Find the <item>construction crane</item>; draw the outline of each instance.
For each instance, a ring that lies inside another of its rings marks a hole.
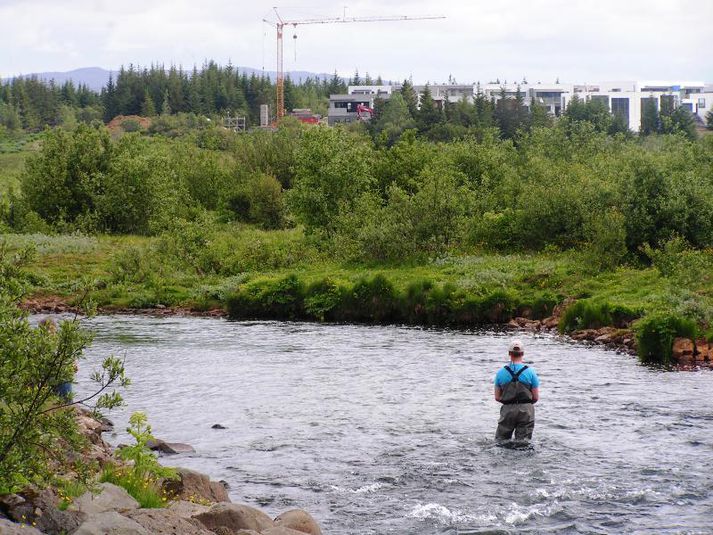
[[[425,20],[444,19],[444,16],[420,16],[416,17],[408,16],[340,17],[293,20],[284,20],[280,15],[276,6],[273,9],[277,18],[276,22],[265,19],[262,20],[276,28],[277,44],[276,114],[277,120],[285,116],[284,101],[284,82],[285,78],[284,74],[283,55],[283,33],[286,26],[291,26],[296,27],[300,25],[357,23],[386,22]]]

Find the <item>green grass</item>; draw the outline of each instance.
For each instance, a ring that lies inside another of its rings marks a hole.
[[[8,235],[4,238],[12,250],[34,245],[38,255],[29,267],[35,295],[58,296],[71,303],[90,285],[92,301],[108,310],[122,308],[186,307],[201,310],[227,306],[234,317],[261,317],[337,321],[396,322],[421,324],[468,325],[506,321],[517,314],[540,318],[550,315],[554,305],[573,297],[578,303],[565,314],[561,328],[566,331],[612,325],[622,328],[638,318],[662,314],[694,321],[705,334],[713,323],[713,285],[710,278],[694,279],[687,285],[662,275],[656,267],[624,266],[612,271],[598,272],[592,269],[584,255],[574,252],[550,252],[500,255],[474,252],[434,260],[396,265],[364,265],[340,263],[318,248],[300,230],[264,231],[241,224],[222,224],[207,232],[205,241],[197,248],[173,234],[165,237],[62,235]]]
[[[123,488],[138,502],[141,508],[162,508],[167,506],[168,498],[164,492],[159,487],[155,480],[135,477],[132,472],[125,473],[118,469],[112,468],[106,468],[102,473],[100,477],[100,482],[106,482],[114,484]]]

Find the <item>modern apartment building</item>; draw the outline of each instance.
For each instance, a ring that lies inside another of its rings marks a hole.
[[[641,124],[641,116],[644,105],[649,99],[660,109],[664,99],[671,99],[674,106],[685,106],[700,122],[704,122],[707,112],[713,110],[713,84],[691,81],[616,81],[585,84],[527,84],[508,84],[492,83],[480,85],[433,84],[429,86],[435,102],[440,106],[446,101],[454,103],[464,98],[472,102],[479,90],[488,98],[495,102],[501,98],[515,98],[519,92],[523,99],[524,105],[529,107],[533,100],[546,107],[553,116],[559,116],[575,96],[585,101],[598,100],[606,104],[611,112],[622,117],[632,131],[638,131]],[[400,91],[400,85],[388,86],[349,86],[347,95],[331,95],[328,120],[330,125],[342,122],[350,122],[363,118],[356,110],[361,107],[373,108],[376,98],[387,100],[394,91]],[[420,95],[426,86],[415,86],[414,90]]]

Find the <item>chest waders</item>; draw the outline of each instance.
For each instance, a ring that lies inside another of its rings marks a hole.
[[[504,368],[506,369],[511,376],[512,380],[503,386],[503,390],[501,398],[501,403],[505,405],[518,404],[533,404],[531,388],[518,380],[520,376],[529,366],[525,365],[515,373],[507,364]]]

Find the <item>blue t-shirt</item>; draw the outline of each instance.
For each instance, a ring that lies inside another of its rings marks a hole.
[[[527,369],[521,373],[518,380],[524,384],[531,388],[539,388],[540,384],[539,378],[533,368],[528,365]],[[494,381],[495,386],[501,387],[506,384],[512,381],[512,377],[508,371],[501,367],[496,374]],[[515,364],[511,363],[507,365],[513,372],[518,373],[516,372],[526,364]]]

